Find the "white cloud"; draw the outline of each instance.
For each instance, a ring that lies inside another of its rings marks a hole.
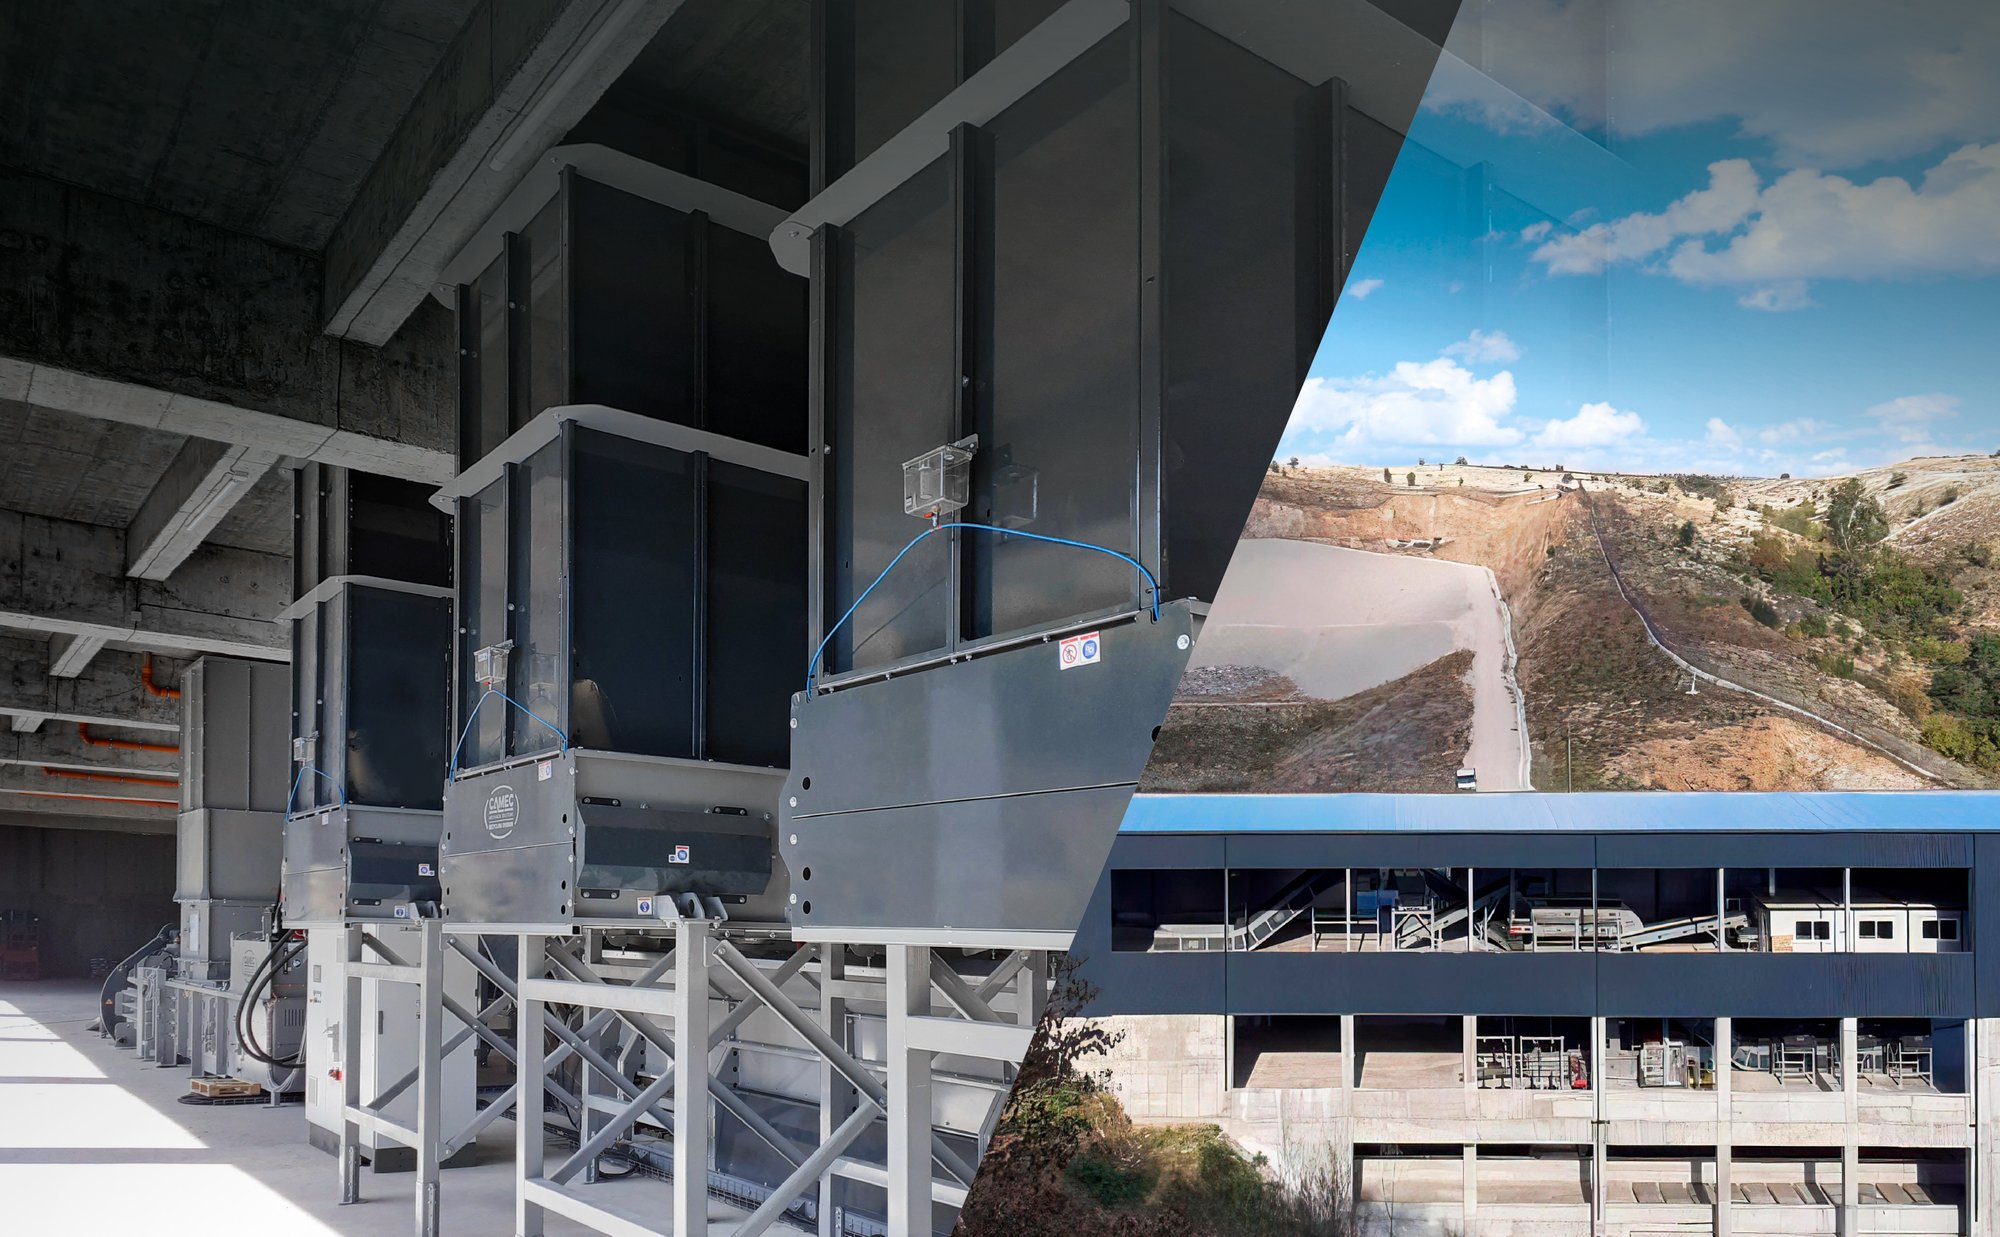
[[[1742,135],[1767,140],[1782,165],[1845,168],[1993,137],[1993,117],[2000,114],[2000,77],[1989,68],[2000,55],[2000,6],[1989,3],[1884,6],[1877,0],[1676,0],[1510,0],[1510,4],[1464,8],[1424,101],[1427,108],[1468,113],[1502,132],[1566,123],[1607,132],[1614,141],[1696,124],[1733,121]]]
[[[1738,296],[1738,304],[1743,307],[1768,312],[1785,312],[1810,307],[1815,304],[1804,281],[1798,280],[1751,289]]]
[[[1531,253],[1552,275],[1593,274],[1614,263],[1634,263],[1693,285],[1743,287],[1739,302],[1751,308],[1779,312],[1809,305],[1808,280],[1835,278],[1854,279],[1978,275],[2000,272],[2000,143],[1956,150],[1914,183],[1889,175],[1864,184],[1809,170],[1793,170],[1762,189],[1748,162],[1730,159],[1709,165],[1710,183],[1656,214],[1640,213],[1543,240]]]
[[[1612,222],[1591,224],[1580,231],[1548,237],[1531,255],[1553,274],[1596,274],[1610,264],[1652,257],[1684,237],[1725,234],[1739,228],[1757,206],[1760,179],[1747,160],[1730,159],[1709,165],[1710,186],[1687,194],[1658,214],[1636,213]]]
[[[1504,370],[1484,379],[1446,357],[1427,362],[1400,362],[1387,374],[1348,378],[1309,378],[1302,388],[1286,434],[1336,434],[1333,450],[1342,455],[1373,444],[1439,445],[1461,447],[1516,445],[1524,439],[1522,430],[1501,423],[1514,412],[1517,396],[1513,374]]]
[[[1636,438],[1645,432],[1645,423],[1638,413],[1618,410],[1607,402],[1583,404],[1572,418],[1548,421],[1534,436],[1529,445],[1543,450],[1567,450],[1606,448]]]
[[[1706,423],[1705,440],[1708,444],[1725,449],[1739,449],[1742,445],[1742,438],[1740,433],[1720,418],[1711,416]]]
[[[1503,331],[1488,332],[1475,328],[1467,338],[1443,349],[1442,355],[1459,359],[1468,363],[1510,363],[1521,359],[1521,348]]]
[[[1901,397],[1872,406],[1866,411],[1883,432],[1896,440],[1904,450],[1934,446],[1934,432],[1939,422],[1957,417],[1961,401],[1958,397],[1942,393],[1930,393]]]
[[[1757,435],[1759,442],[1768,447],[1823,438],[1837,428],[1829,423],[1805,416],[1760,429]]]
[[[1365,299],[1371,294],[1384,286],[1385,280],[1378,278],[1366,278],[1348,284],[1345,288],[1345,294],[1355,299]]]

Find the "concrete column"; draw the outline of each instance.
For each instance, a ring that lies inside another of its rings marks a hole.
[[[1602,1070],[1593,1066],[1589,1076],[1592,1113],[1592,1132],[1591,1197],[1593,1234],[1603,1234],[1607,1221],[1606,1144],[1606,1119]],[[1589,1020],[1593,1059],[1602,1059],[1602,1046],[1606,1041],[1606,1018],[1595,1015]],[[1593,923],[1595,903],[1595,873],[1593,869]]]
[[[516,1002],[518,1020],[516,1114],[516,1237],[544,1237],[545,1208],[526,1199],[524,1182],[543,1178],[545,1170],[545,1100],[542,1082],[546,1072],[544,1040],[544,1003],[523,993]],[[518,983],[524,987],[528,980],[542,976],[547,938],[535,934],[524,934],[518,939]]]
[[[1355,1200],[1359,1184],[1355,1174],[1354,1149],[1354,1124],[1356,1116],[1354,1094],[1358,1067],[1355,1034],[1355,1015],[1343,1014],[1339,1020],[1340,1047],[1342,1064],[1341,1075],[1342,1109],[1343,1116],[1335,1149],[1340,1171],[1348,1189],[1350,1202]]]
[[[1967,1074],[1970,1116],[1973,1127],[1968,1168],[1968,1210],[1972,1237],[1995,1237],[2000,1234],[2000,1178],[2000,1131],[1995,1128],[2000,1119],[2000,1018],[1983,1017],[1968,1019],[1966,1031],[1970,1061]]]
[[[677,1237],[706,1237],[708,1230],[707,1174],[710,1158],[709,1043],[711,1022],[709,992],[713,943],[707,923],[681,922],[673,965],[675,984],[673,1004],[675,1057],[673,1128],[674,1141],[673,1230]]]
[[[820,958],[821,995],[818,1013],[820,1026],[842,1049],[852,1049],[847,1032],[847,1001],[837,994],[839,984],[845,980],[845,950],[838,942],[819,945]],[[820,1139],[823,1146],[853,1111],[852,1085],[823,1057],[819,1062],[820,1086]],[[817,1219],[818,1237],[839,1237],[841,1179],[830,1166],[820,1177],[819,1208]]]
[[[1462,1207],[1463,1237],[1477,1237],[1477,1144],[1466,1144],[1462,1150],[1463,1203]]]
[[[932,1104],[932,1060],[929,1052],[911,1045],[910,1017],[929,1015],[931,949],[923,946],[891,945],[887,947],[886,999],[887,1006],[888,1128],[888,1227],[892,1234],[915,1234],[930,1231],[932,1210],[932,1176],[930,1144]]]
[[[1842,1198],[1840,1231],[1850,1237],[1857,1232],[1859,1193],[1858,1071],[1854,1068],[1857,1043],[1857,1019],[1849,1017],[1840,1020],[1839,1041],[1843,1102],[1844,1136],[1842,1150]],[[1852,929],[1851,912],[1847,924]]]
[[[1733,1052],[1732,1020],[1726,1016],[1714,1019],[1713,1044],[1716,1058],[1715,1091],[1717,1110],[1715,1142],[1716,1146],[1717,1190],[1715,1213],[1715,1237],[1730,1237],[1732,1229],[1733,1145],[1733,1123],[1729,1061]]]
[[[1462,1029],[1462,1084],[1465,1091],[1470,1092],[1477,1089],[1476,1059],[1477,1055],[1477,1017],[1472,1014],[1461,1017]]]

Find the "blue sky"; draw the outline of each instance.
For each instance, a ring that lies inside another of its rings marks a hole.
[[[1959,0],[1762,0],[1749,7],[1724,0],[1466,0],[1311,372],[1278,455],[1344,463],[1392,464],[1465,455],[1478,462],[1771,475],[1836,473],[1919,455],[2000,449],[2000,73],[2000,4]]]

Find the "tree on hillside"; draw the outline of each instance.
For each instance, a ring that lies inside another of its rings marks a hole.
[[[1836,488],[1827,507],[1824,519],[1829,541],[1843,554],[1855,554],[1883,540],[1889,531],[1888,521],[1878,500],[1866,494],[1859,478],[1848,478]]]
[[[1468,465],[1468,457],[1462,454],[1456,457],[1455,465],[1463,467]]]
[[[1678,528],[1677,539],[1679,545],[1685,548],[1693,545],[1696,538],[1697,528],[1691,520],[1687,520]]]
[[[1384,467],[1382,473],[1384,484],[1393,484],[1391,471],[1388,467]]]
[[[1407,485],[1412,488],[1416,487],[1417,481],[1415,472],[1411,471],[1406,475]]]

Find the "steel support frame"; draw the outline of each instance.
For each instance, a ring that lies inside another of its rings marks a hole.
[[[516,1237],[540,1237],[550,1211],[598,1232],[629,1237],[705,1237],[710,1226],[709,1174],[715,1122],[727,1115],[741,1120],[793,1166],[757,1209],[729,1223],[737,1237],[757,1237],[801,1200],[816,1197],[819,1232],[842,1232],[841,1181],[867,1181],[889,1192],[891,1233],[928,1233],[934,1205],[961,1206],[976,1169],[932,1128],[932,1061],[939,1054],[997,1060],[1012,1074],[1046,1005],[1049,970],[1046,952],[1017,949],[977,981],[961,976],[926,946],[890,945],[888,973],[880,991],[888,1013],[888,1075],[854,1055],[848,1004],[861,985],[847,979],[847,944],[804,944],[774,970],[744,955],[731,931],[715,919],[672,921],[672,950],[629,982],[609,981],[592,966],[591,933],[568,937],[522,935],[521,1026],[545,1025],[545,1035],[523,1035],[517,1147]],[[718,1055],[749,1015],[762,1010],[778,1018],[820,1059],[819,1145],[801,1149],[772,1128],[714,1073]],[[632,1131],[643,1118],[672,1130],[674,1163],[670,1226],[654,1228],[654,1218],[600,1205],[574,1183],[580,1174],[588,1185],[597,1157]],[[543,1134],[540,1077],[546,1082],[573,1055],[585,1065],[584,1120],[577,1149],[552,1165]],[[888,1164],[873,1164],[849,1156],[855,1141],[879,1120],[891,1128]],[[610,1048],[612,1032],[657,1050],[666,1061],[643,1083],[631,1053]],[[807,1011],[782,990],[816,960],[820,1008]],[[557,1002],[587,1015],[576,1029],[543,1016]],[[1012,993],[1012,1009],[996,1012],[994,1000]]]
[[[414,1232],[421,1237],[438,1237],[441,1223],[441,1170],[444,1162],[474,1140],[506,1107],[510,1095],[502,1094],[455,1133],[442,1129],[442,1062],[476,1037],[512,1061],[516,1051],[491,1025],[513,1000],[510,992],[475,1012],[445,993],[445,953],[447,946],[465,953],[464,945],[448,934],[442,919],[421,920],[418,958],[406,960],[356,922],[340,926],[343,973],[341,988],[341,1117],[336,1160],[342,1206],[363,1201],[360,1190],[360,1143],[363,1130],[412,1148],[416,1161]],[[363,986],[369,981],[407,984],[418,989],[418,1065],[370,1097],[363,1091]],[[415,1125],[409,1127],[387,1117],[387,1107],[413,1085],[417,1088]],[[443,1027],[447,1014],[461,1025],[448,1040]]]

